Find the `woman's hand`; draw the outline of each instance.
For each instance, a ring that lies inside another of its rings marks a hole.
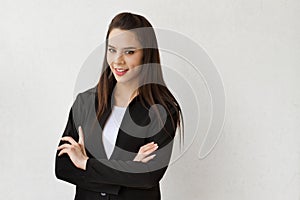
[[[136,161],[145,163],[149,161],[155,157],[155,154],[154,154],[150,156],[147,156],[152,153],[156,150],[157,150],[158,146],[155,142],[155,145],[154,142],[150,142],[152,143],[149,143],[140,147],[139,151],[137,155],[134,159],[133,161]]]
[[[87,161],[89,158],[86,153],[84,143],[84,137],[82,128],[79,125],[79,139],[78,144],[72,137],[66,136],[61,138],[61,140],[70,142],[72,144],[63,144],[57,148],[57,150],[61,150],[58,155],[59,156],[65,153],[67,153],[69,156],[71,160],[76,167],[81,169],[86,170],[86,165]]]

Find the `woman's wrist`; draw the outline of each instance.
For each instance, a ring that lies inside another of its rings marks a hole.
[[[89,158],[90,157],[85,157],[82,161],[79,168],[85,170],[86,170],[87,161]]]

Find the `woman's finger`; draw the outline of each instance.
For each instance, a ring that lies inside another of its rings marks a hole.
[[[77,143],[73,138],[69,136],[64,136],[66,137],[62,137],[61,140],[70,142],[73,146],[74,145]]]
[[[84,134],[81,126],[80,125],[78,129],[79,133],[79,139],[78,143],[84,145]]]
[[[156,143],[152,142],[149,143],[140,147],[139,151],[134,159],[134,161],[140,161],[140,162],[144,159],[149,155],[155,151],[158,147],[158,145]],[[151,158],[150,156],[149,160]]]
[[[145,152],[154,148],[158,149],[156,148],[158,148],[158,144],[154,143],[156,144],[152,144],[154,145],[148,147],[144,149],[144,153]]]
[[[153,143],[149,144],[151,143],[147,144],[141,147],[140,150],[143,152],[153,148],[153,147],[157,146],[156,142],[155,144]]]
[[[145,163],[153,159],[156,155],[157,154],[153,154],[153,155],[147,157],[143,159],[142,160],[143,163]]]
[[[78,144],[79,142],[82,151],[85,156],[87,156],[86,149],[85,151],[84,139],[84,135],[83,130],[81,126],[78,127],[79,133],[79,139]]]
[[[139,160],[140,161],[144,159],[149,155],[155,151],[156,149],[157,151],[158,146],[152,148],[147,151],[143,152],[139,152],[135,160]]]
[[[63,149],[59,152],[58,156],[59,156],[65,153],[68,153],[68,149]]]
[[[57,146],[57,150],[63,149],[66,148],[70,148],[72,146],[69,144],[64,144],[62,145],[58,147]]]
[[[148,155],[152,153],[159,148],[157,147],[159,146],[155,146],[151,148],[150,148],[146,151],[145,151],[142,153]]]
[[[152,142],[148,143],[140,147],[140,149],[143,149],[148,147],[149,146],[153,145],[154,143],[155,142]]]

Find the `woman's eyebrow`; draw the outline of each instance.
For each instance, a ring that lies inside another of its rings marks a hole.
[[[138,49],[135,47],[124,47],[126,48],[122,48],[125,49]],[[115,48],[115,47],[111,45],[107,45],[110,47]]]

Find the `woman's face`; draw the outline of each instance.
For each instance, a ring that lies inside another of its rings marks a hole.
[[[107,63],[109,64],[110,68],[113,73],[115,78],[119,83],[136,84],[142,67],[141,65],[142,63],[143,51],[141,45],[136,36],[136,34],[130,31],[118,29],[116,28],[110,32],[108,40],[107,59]]]

